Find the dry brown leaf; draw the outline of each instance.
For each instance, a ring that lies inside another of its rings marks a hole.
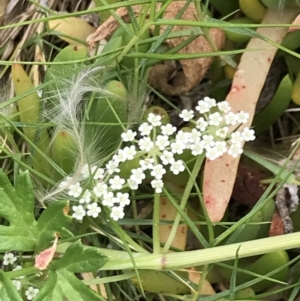
[[[282,218],[277,211],[273,214],[273,215],[269,232],[269,236],[273,236],[284,235],[285,233],[284,224],[282,220]]]
[[[226,99],[235,113],[242,110],[250,114],[249,122],[242,127],[251,126],[252,121],[258,99],[272,62],[276,53],[277,48],[258,38],[252,38],[247,46],[247,50],[252,50],[244,52],[233,80],[232,87]],[[236,176],[239,158],[234,158],[225,154],[220,158],[213,161],[207,160],[205,165],[203,187],[204,201],[210,218],[212,222],[218,222],[222,219],[231,195]],[[262,23],[265,24],[287,24],[291,22],[300,11],[295,10],[285,10],[284,12],[277,10],[268,10]],[[262,28],[257,29],[258,33],[273,41],[280,44],[287,32],[287,27],[269,28]],[[253,49],[264,49],[254,51]]]
[[[117,20],[112,16],[110,16],[106,21],[99,26],[95,32],[88,37],[87,41],[89,45],[91,48],[95,47],[96,42],[100,41],[104,39],[109,39],[112,34],[119,26],[119,24]],[[127,23],[131,21],[130,20],[128,12],[126,7],[122,7],[118,9],[115,12],[123,21]],[[133,11],[135,16],[138,16],[143,8],[143,6],[141,5],[135,5],[131,7]],[[157,4],[156,7],[157,11],[161,6],[161,4]]]
[[[0,2],[0,25],[1,25],[5,15],[7,7],[9,0],[3,0],[1,1]]]
[[[152,67],[151,71],[149,73],[149,84],[157,90],[167,95],[179,95],[188,92],[197,86],[201,81],[209,66],[213,62],[213,57],[205,57],[207,58],[202,58],[187,60],[181,60],[182,72],[178,72],[172,80],[172,83],[169,83],[170,76],[174,73],[175,69],[172,63],[167,61]],[[96,32],[88,37],[88,42],[90,47],[94,47],[96,42],[104,39],[108,39],[119,26],[119,24],[112,15],[96,30]],[[196,53],[210,52],[212,49],[210,45],[203,35],[193,41],[178,52],[182,54],[187,53],[191,54]],[[167,8],[163,17],[165,19],[174,19],[175,17],[185,4],[185,1],[177,1],[171,3]],[[216,28],[209,29],[212,41],[214,42],[217,49],[221,49],[224,45],[225,41],[225,35],[223,30]],[[195,15],[196,8],[192,2],[188,7],[181,18],[183,20],[196,20]],[[175,47],[185,41],[189,37],[180,37],[166,40],[165,43],[171,48]],[[116,12],[123,21],[128,22],[130,21],[128,14],[127,7],[116,9]],[[190,26],[174,26],[173,32],[191,28]],[[132,6],[135,15],[139,14],[142,8],[141,5]],[[167,26],[161,26],[160,33],[161,35],[166,30]],[[161,4],[157,4],[157,9],[161,8]]]
[[[88,273],[81,273],[82,278],[85,280],[90,280],[95,279],[93,275],[94,274],[90,272]],[[105,287],[103,283],[102,282],[99,286],[100,286],[101,296],[106,299],[108,298],[107,295],[107,293]],[[98,294],[99,292],[98,287],[97,285],[90,285],[89,287],[93,290]],[[115,299],[114,297],[113,299]]]
[[[201,275],[199,271],[192,267],[193,268],[188,269],[188,274],[189,280],[197,285],[200,283],[201,279]],[[204,280],[203,284],[199,293],[202,295],[215,295],[216,293],[212,286],[211,285],[207,280]]]
[[[170,76],[175,70],[169,62],[165,62],[152,67],[149,74],[149,84],[155,89],[167,95],[178,95],[183,94],[193,89],[200,83],[213,60],[213,57],[207,57],[203,58],[200,58],[188,60],[181,60],[182,72],[177,73],[170,83]],[[212,49],[209,43],[204,36],[199,36],[177,53],[184,54],[190,54],[211,52]],[[209,31],[211,38],[217,49],[223,48],[225,41],[225,35],[223,30],[218,28],[211,28]],[[183,1],[178,1],[170,4],[166,10],[164,15],[164,19],[174,19],[187,2]],[[183,14],[180,20],[196,21],[195,13],[196,11],[195,5],[191,3]],[[168,48],[173,48],[184,42],[189,37],[176,37],[178,38],[169,39],[164,42],[170,47]],[[190,26],[174,26],[172,32],[190,29]],[[167,28],[167,26],[161,26],[160,30],[160,34],[163,34]]]

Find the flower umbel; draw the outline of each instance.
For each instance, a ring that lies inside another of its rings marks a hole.
[[[167,123],[163,125],[162,116],[149,113],[146,121],[140,124],[137,131],[127,129],[121,136],[124,146],[119,149],[106,164],[105,167],[84,165],[81,171],[81,179],[77,181],[68,178],[60,184],[61,188],[65,187],[69,196],[78,200],[78,204],[72,206],[72,216],[80,221],[84,218],[97,218],[105,205],[109,211],[111,219],[117,221],[125,216],[124,208],[130,204],[130,195],[125,189],[138,190],[143,185],[149,183],[156,193],[162,193],[166,176],[170,173],[178,175],[186,170],[187,162],[181,158],[182,154],[194,157],[201,155],[210,160],[214,160],[226,154],[236,158],[243,152],[243,143],[255,139],[254,130],[244,126],[250,117],[249,113],[241,111],[234,113],[227,101],[218,102],[206,96],[204,99],[199,101],[195,109],[197,114],[192,110],[183,110],[180,115],[184,122],[188,122],[195,126],[182,128],[179,132],[173,125]],[[123,167],[129,165],[134,162],[124,177]],[[7,255],[6,264],[13,263],[13,259]]]

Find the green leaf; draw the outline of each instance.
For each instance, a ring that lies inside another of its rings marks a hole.
[[[0,216],[4,218],[9,222],[9,226],[0,226],[0,251],[9,251],[13,250],[22,251],[28,251],[34,249],[38,235],[36,224],[33,213],[34,206],[33,197],[33,189],[28,172],[25,172],[18,175],[16,181],[16,189],[12,186],[4,172],[0,169],[0,186],[2,189],[0,192]]]
[[[253,122],[255,133],[258,134],[265,130],[278,120],[281,115],[282,115],[289,105],[291,99],[293,84],[289,76],[290,75],[286,75],[281,82],[278,88],[276,93],[270,103],[259,113],[255,116]]]
[[[61,259],[54,264],[54,269],[65,269],[71,272],[77,273],[94,271],[102,267],[106,263],[108,259],[99,252],[96,248],[84,247],[79,239],[70,245]]]
[[[0,300],[3,301],[22,301],[22,299],[20,295],[17,291],[15,287],[11,281],[6,277],[4,272],[2,271],[4,270],[0,270]]]
[[[57,282],[57,276],[56,272],[52,271],[50,271],[48,275],[48,279],[47,279],[46,283],[35,298],[34,301],[63,301],[63,292],[62,288]]]
[[[9,226],[0,225],[0,252],[15,250],[18,251],[26,251],[35,250],[40,251],[48,247],[51,242],[55,237],[57,231],[62,238],[68,238],[73,236],[66,228],[71,222],[72,218],[64,213],[67,203],[64,201],[53,202],[44,210],[37,223],[34,217],[34,193],[32,183],[30,178],[28,172],[21,173],[17,177],[15,187],[13,187],[4,172],[0,170],[0,195],[0,216],[9,222]]]
[[[72,63],[72,61],[79,61],[84,60],[87,56],[88,50],[86,46],[80,45],[69,45],[64,48],[60,51],[53,60],[53,62],[62,64],[51,65],[48,69],[45,76],[44,83],[49,82],[49,85],[45,86],[43,90],[43,95],[48,99],[49,99],[51,104],[54,105],[58,102],[59,97],[63,97],[56,91],[60,91],[62,93],[65,89],[69,89],[71,79],[80,69],[84,65],[81,63]]]
[[[50,271],[48,278],[46,283],[33,301],[61,301],[65,300],[64,297],[68,300],[85,301],[87,300],[92,301],[101,301],[106,300],[94,292],[88,287],[82,283],[82,281],[77,278],[70,272],[64,269],[57,271]]]
[[[71,232],[70,232],[65,228],[72,222],[72,217],[65,214],[64,211],[67,208],[68,204],[66,201],[59,201],[50,203],[46,210],[44,210],[39,219],[37,225],[38,231],[39,229],[40,234],[37,245],[37,252],[41,251],[48,247],[50,242],[55,238],[55,233],[58,232],[60,237],[64,239],[64,238],[68,238],[73,236]]]
[[[63,291],[63,293],[67,300],[86,301],[86,300],[91,301],[105,301],[105,299],[98,295],[92,290],[84,284],[70,272],[64,269],[61,270],[56,272],[58,278],[58,282],[60,286]]]

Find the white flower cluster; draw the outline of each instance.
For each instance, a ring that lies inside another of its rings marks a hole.
[[[116,221],[124,217],[124,207],[130,203],[129,195],[125,189],[137,190],[145,178],[150,179],[150,184],[156,193],[161,193],[164,186],[163,178],[167,171],[177,175],[185,170],[185,163],[177,157],[187,151],[193,156],[205,155],[210,160],[214,160],[226,153],[235,158],[243,152],[242,144],[246,141],[255,140],[254,131],[246,127],[240,131],[236,128],[248,121],[249,114],[242,111],[236,113],[232,112],[228,102],[224,101],[218,103],[213,99],[206,97],[199,101],[196,108],[197,114],[191,110],[183,110],[179,116],[186,122],[190,122],[193,126],[177,132],[177,128],[169,124],[162,124],[161,116],[150,113],[146,121],[140,125],[137,132],[130,129],[123,133],[121,137],[126,146],[120,149],[103,168],[86,165],[81,169],[81,180],[74,182],[73,178],[68,178],[59,185],[67,187],[69,196],[76,198],[79,204],[72,207],[74,219],[82,220],[84,216],[97,217],[101,211],[100,205],[110,208],[110,217]],[[129,177],[121,177],[125,162],[129,162],[127,169],[131,160],[138,160],[138,165],[131,169]],[[86,181],[87,185],[83,185],[82,181]]]
[[[15,265],[17,260],[17,258],[13,253],[9,252],[10,253],[5,253],[5,255],[3,257],[3,265],[9,265],[16,266],[11,270],[14,271],[19,270],[23,267],[19,265]],[[35,288],[31,286],[30,286],[26,289],[25,293],[27,300],[32,300],[38,294],[39,290],[38,288]],[[14,279],[12,281],[13,285],[15,286],[18,291],[20,291],[23,285],[22,280],[24,277],[25,276],[21,276]]]

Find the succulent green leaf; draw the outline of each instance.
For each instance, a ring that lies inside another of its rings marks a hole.
[[[292,89],[293,85],[289,75],[286,75],[281,82],[272,100],[260,113],[256,115],[253,121],[254,129],[257,135],[265,130],[278,120],[278,119],[284,112],[287,108],[290,102],[292,93]]]
[[[87,56],[88,51],[85,46],[73,45],[69,45],[61,50],[56,56],[53,61],[53,62],[62,64],[56,64],[49,67],[46,73],[44,83],[55,81],[50,83],[43,89],[43,96],[50,100],[51,103],[55,104],[59,96],[57,91],[63,91],[67,88],[66,84],[68,84],[66,79],[71,79],[74,74],[74,72],[82,66],[82,63],[68,63],[68,62],[84,60]]]

